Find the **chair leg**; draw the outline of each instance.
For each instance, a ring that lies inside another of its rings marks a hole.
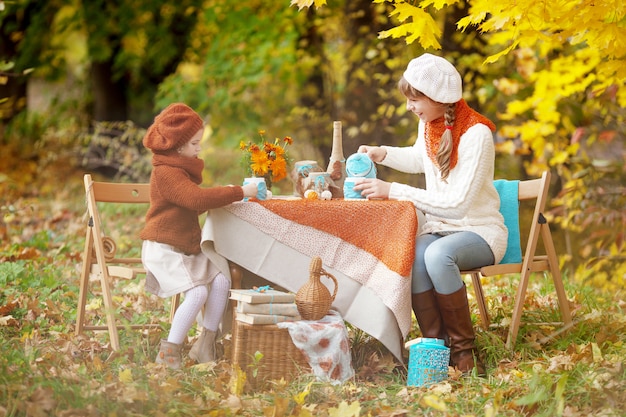
[[[180,293],[173,295],[171,302],[170,311],[170,324],[173,320],[177,309],[180,304]]]
[[[108,272],[106,266],[104,268],[100,268],[99,273],[102,289],[102,293],[108,330],[112,349],[116,351],[120,350],[119,336],[115,318],[115,308],[113,304]],[[101,264],[106,265],[104,259],[102,259]]]
[[[554,246],[548,223],[542,224],[541,231],[544,244],[555,289],[557,296],[563,322],[565,326],[571,325],[572,321],[571,312],[569,308],[569,301],[566,294],[563,283],[558,260]]]
[[[243,271],[241,267],[235,263],[229,262],[229,265],[232,283],[232,288],[235,289],[241,289],[242,282],[243,276]]]
[[[513,310],[506,343],[506,349],[513,351],[516,343],[516,339],[518,334],[525,302],[525,298],[531,273],[529,265],[528,267],[522,269],[520,276],[520,280],[518,285],[518,289],[516,293],[514,306]]]
[[[82,270],[80,278],[80,286],[77,309],[76,318],[75,334],[79,335],[83,332],[85,324],[85,318],[87,298],[89,283],[89,278],[92,261],[93,241],[92,228],[88,227],[85,240],[85,248],[83,254],[83,261]]]
[[[243,273],[243,269],[238,265],[232,262],[228,262],[229,266],[231,278],[231,287],[234,289],[241,289],[242,287]],[[234,317],[234,310],[237,304],[236,300],[230,300],[230,304],[229,308],[233,313],[233,319]]]
[[[486,330],[488,330],[490,323],[490,319],[487,307],[483,289],[480,278],[481,278],[481,274],[478,272],[471,272],[472,283],[481,318],[481,327]]]

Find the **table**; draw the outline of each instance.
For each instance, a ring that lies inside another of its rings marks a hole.
[[[418,222],[415,208],[410,202],[385,200],[374,201],[282,199],[239,202],[208,212],[202,235],[202,250],[225,274],[229,274],[228,260],[289,291],[296,292],[309,280],[309,265],[313,256],[320,256],[325,270],[338,280],[338,291],[332,307],[340,313],[345,320],[382,342],[398,359],[402,360],[403,341],[411,328],[411,273]],[[333,282],[322,279],[332,291]]]

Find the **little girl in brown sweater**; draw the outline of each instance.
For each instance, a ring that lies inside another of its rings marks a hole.
[[[199,363],[215,360],[215,345],[216,333],[226,306],[230,284],[228,278],[200,251],[201,231],[198,215],[207,210],[224,206],[247,197],[257,196],[257,184],[241,186],[217,186],[209,188],[200,187],[204,161],[198,158],[204,125],[199,115],[185,104],[175,103],[170,105],[157,116],[143,139],[144,146],[153,152],[150,185],[150,205],[140,237],[144,240],[142,248],[142,261],[147,272],[146,290],[163,298],[184,292],[184,300],[175,313],[167,339],[162,340],[156,362],[166,364],[169,368],[178,369],[181,365],[181,347],[200,310],[204,307],[201,333],[188,355]]]

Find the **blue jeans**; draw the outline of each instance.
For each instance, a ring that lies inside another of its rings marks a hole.
[[[494,260],[493,252],[484,239],[474,232],[463,231],[446,235],[428,234],[418,236],[416,242],[416,251],[412,274],[412,294],[421,293],[434,288],[437,293],[446,295],[451,294],[461,289],[464,284],[460,272],[462,270],[467,270],[493,264]]]

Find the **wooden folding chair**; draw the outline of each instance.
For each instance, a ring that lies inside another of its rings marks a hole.
[[[519,201],[530,200],[536,200],[530,230],[521,262],[517,263],[505,263],[487,266],[474,270],[464,271],[460,273],[471,275],[482,324],[485,329],[489,328],[490,321],[483,290],[481,283],[481,277],[517,273],[520,277],[506,343],[506,347],[511,350],[514,348],[520,325],[528,285],[531,274],[537,272],[549,272],[552,277],[564,325],[571,325],[572,319],[567,297],[564,288],[558,260],[548,222],[543,213],[547,200],[550,181],[550,173],[546,170],[540,179],[519,181],[518,196]],[[546,254],[541,256],[536,253],[540,235]]]
[[[100,182],[93,181],[90,174],[85,174],[84,179],[87,207],[89,220],[86,235],[77,312],[77,318],[75,334],[79,335],[86,330],[108,330],[111,345],[114,350],[120,350],[118,328],[144,328],[159,327],[159,324],[117,324],[115,316],[115,307],[113,302],[112,289],[114,278],[123,279],[134,279],[139,274],[145,274],[140,257],[116,257],[116,244],[112,238],[105,236],[100,212],[98,207],[98,203],[133,204],[149,204],[149,184],[114,183]],[[101,286],[103,306],[106,317],[106,325],[90,325],[86,323],[86,310],[88,298],[90,291],[90,278],[99,281]],[[173,317],[179,302],[179,294],[172,298],[170,313],[170,322]]]

